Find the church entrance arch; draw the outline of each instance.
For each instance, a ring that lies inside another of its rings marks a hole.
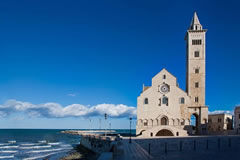
[[[156,135],[157,136],[174,136],[174,135],[170,130],[166,129],[161,129],[163,130],[158,131]]]
[[[199,123],[199,117],[195,112],[193,115],[192,113],[190,120],[190,124],[192,127],[191,135],[192,134],[198,134],[198,130],[199,126],[198,121]]]

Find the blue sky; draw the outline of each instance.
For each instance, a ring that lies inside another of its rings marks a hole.
[[[112,104],[117,105],[122,104],[128,107],[136,107],[136,98],[140,94],[143,82],[147,85],[151,85],[151,78],[163,68],[165,68],[177,77],[181,88],[185,89],[185,43],[184,38],[186,31],[190,24],[193,12],[197,11],[200,21],[204,28],[208,29],[206,52],[207,56],[206,89],[206,102],[210,111],[219,110],[227,110],[232,111],[235,105],[240,104],[239,89],[240,72],[238,67],[240,56],[239,48],[240,24],[240,17],[239,2],[230,0],[226,1],[185,1],[172,0],[168,1],[143,1],[135,0],[107,1],[91,0],[87,1],[59,0],[9,0],[0,2],[0,88],[0,104],[4,104],[11,100],[15,100],[20,103],[28,102],[35,105],[53,102],[63,107],[75,104],[79,104],[92,107],[101,104]],[[85,117],[79,116],[66,118],[56,117],[29,116],[21,112],[17,112],[1,117],[0,128],[90,128],[90,121]],[[129,109],[122,117],[114,116],[108,121],[112,123],[112,128],[129,128],[127,117],[130,112]],[[99,127],[99,117],[94,117],[91,121],[93,129]]]

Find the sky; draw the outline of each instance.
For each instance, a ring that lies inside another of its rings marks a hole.
[[[208,30],[206,37],[206,103],[209,107],[209,112],[233,111],[235,105],[240,104],[239,85],[240,76],[239,65],[240,54],[239,50],[240,24],[240,17],[239,2],[232,0],[225,1],[221,0],[216,1],[166,0],[153,0],[149,1],[137,0],[90,0],[86,1],[68,0],[5,0],[0,2],[0,109],[0,128],[103,128],[109,127],[119,129],[129,128],[129,122],[128,118],[136,116],[136,106],[137,98],[141,93],[143,82],[146,86],[151,84],[151,78],[164,68],[176,76],[181,88],[185,90],[186,56],[184,37],[191,21],[195,10],[203,27]],[[106,111],[110,117],[105,121],[103,115]],[[136,124],[135,118],[132,126]]]

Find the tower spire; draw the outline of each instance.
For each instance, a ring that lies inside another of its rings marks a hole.
[[[194,12],[194,15],[191,22],[189,29],[192,30],[202,30],[202,25],[201,25],[196,12]]]

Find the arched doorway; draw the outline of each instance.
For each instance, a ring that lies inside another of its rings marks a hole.
[[[168,118],[166,117],[162,117],[161,120],[161,125],[168,125]]]
[[[156,135],[157,136],[174,136],[174,135],[171,131],[166,129],[163,129],[159,131]]]
[[[190,120],[190,124],[192,127],[191,135],[192,134],[198,134],[198,130],[199,126],[198,123],[199,119],[198,121],[198,116],[195,112],[193,115],[192,113]]]

